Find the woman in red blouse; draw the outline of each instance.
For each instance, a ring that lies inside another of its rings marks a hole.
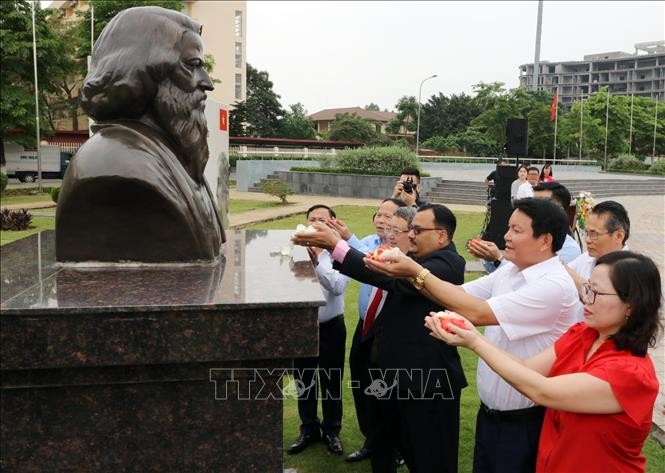
[[[546,163],[543,167],[540,174],[539,178],[539,182],[555,182],[555,180],[553,176],[553,171],[552,166],[550,163]]]
[[[540,439],[536,472],[578,473],[618,471],[625,472],[645,472],[645,459],[640,452],[650,430],[653,410],[658,391],[658,383],[653,364],[647,352],[648,347],[655,344],[659,327],[658,314],[661,298],[660,274],[653,261],[642,255],[626,251],[617,251],[598,258],[583,299],[585,320],[573,326],[549,348],[529,359],[519,360],[492,345],[464,318],[465,329],[449,323],[444,331],[436,317],[426,317],[426,325],[434,336],[452,345],[464,346],[473,350],[510,384],[535,402],[547,408]]]

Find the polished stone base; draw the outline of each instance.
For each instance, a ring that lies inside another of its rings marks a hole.
[[[66,268],[54,264],[52,232],[2,247],[2,305],[0,334],[1,408],[0,469],[4,472],[239,472],[282,472],[282,381],[294,358],[318,354],[317,309],[324,301],[312,267],[272,251],[288,244],[289,232],[231,232],[225,262],[218,267],[152,268]]]
[[[162,471],[277,472],[282,470],[282,403],[278,398],[259,400],[241,400],[232,382],[226,400],[215,400],[215,383],[211,383],[207,366],[201,365],[188,367],[163,366],[156,369],[138,369],[129,374],[122,371],[98,369],[87,371],[87,381],[78,374],[62,371],[59,376],[61,384],[72,376],[78,379],[71,385],[28,387],[9,387],[19,376],[3,375],[2,408],[3,415],[2,470],[6,472],[67,472]],[[46,373],[45,382],[55,377],[55,373]],[[98,385],[95,379],[104,379]]]

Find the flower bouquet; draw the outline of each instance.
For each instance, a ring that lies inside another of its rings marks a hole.
[[[576,209],[577,225],[580,230],[584,230],[585,228],[587,218],[594,205],[594,200],[590,192],[581,192],[578,196],[576,200]]]

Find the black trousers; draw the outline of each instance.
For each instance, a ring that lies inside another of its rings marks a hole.
[[[365,447],[371,450],[371,428],[369,414],[369,407],[370,399],[365,393],[365,389],[369,386],[370,382],[369,374],[370,362],[371,340],[361,344],[363,320],[360,318],[355,330],[349,356],[349,363],[352,386],[352,391],[358,425],[361,432],[365,438]]]
[[[540,407],[515,411],[501,411],[489,412],[481,406],[477,416],[473,466],[473,473],[533,473],[535,469],[540,433],[544,416],[544,409]]]
[[[298,405],[298,410],[301,421],[301,432],[315,435],[322,431],[324,435],[339,435],[343,411],[342,404],[342,381],[345,355],[346,329],[343,316],[341,315],[331,320],[319,324],[319,357],[299,358],[294,360],[294,377],[299,390]],[[317,414],[318,399],[322,400],[323,423],[319,421]]]
[[[396,448],[401,453],[410,473],[457,473],[459,437],[460,399],[460,391],[453,391],[453,399],[410,399],[406,400],[394,399],[386,400],[373,398],[370,402],[370,419],[376,427],[373,438],[372,461],[372,473],[394,473],[396,469],[394,458]]]

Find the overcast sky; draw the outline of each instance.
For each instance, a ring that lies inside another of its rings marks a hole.
[[[472,93],[472,85],[481,82],[502,81],[510,88],[518,87],[519,65],[534,62],[537,12],[537,1],[398,2],[394,1],[353,2],[289,2],[248,0],[247,5],[247,61],[257,68],[268,71],[283,105],[302,102],[310,114],[326,108],[364,106],[372,102],[391,111],[402,95],[417,96],[420,81],[433,74],[439,75],[423,84],[422,101],[437,93]],[[665,39],[665,2],[625,1],[544,1],[540,61],[559,61],[582,60],[585,54],[613,51],[634,52],[634,43]]]

